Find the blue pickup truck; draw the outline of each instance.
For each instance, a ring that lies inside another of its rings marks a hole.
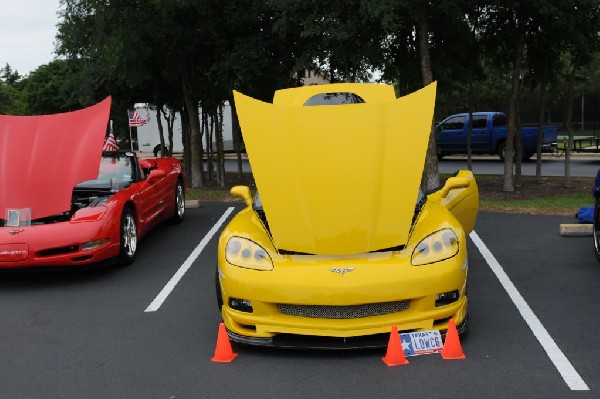
[[[472,114],[473,118],[471,141],[472,154],[497,154],[503,161],[506,153],[506,140],[508,131],[506,114],[499,112],[477,112]],[[469,122],[469,113],[463,113],[449,116],[436,126],[436,134],[438,157],[440,158],[446,155],[467,153],[467,137]],[[522,154],[524,159],[528,159],[536,152],[537,144],[538,126],[528,126],[521,129]],[[544,127],[542,152],[552,152],[557,144],[557,125],[548,125]]]

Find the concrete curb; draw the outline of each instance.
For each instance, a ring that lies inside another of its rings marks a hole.
[[[560,224],[560,235],[563,236],[581,237],[588,236],[593,236],[593,224]]]
[[[200,200],[186,200],[185,203],[185,208],[199,208],[200,206]]]

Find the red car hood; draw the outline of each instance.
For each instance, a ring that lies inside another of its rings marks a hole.
[[[95,179],[98,175],[103,143],[107,128],[111,101],[109,97],[99,103],[82,110],[60,114],[36,116],[14,116],[0,115],[0,218],[9,220],[9,216],[21,215],[21,221],[25,218],[38,219],[71,210],[71,197],[74,186],[83,181]]]

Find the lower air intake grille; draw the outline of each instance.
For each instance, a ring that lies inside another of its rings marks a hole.
[[[350,319],[381,315],[399,312],[408,309],[409,304],[409,300],[399,301],[358,305],[340,306],[316,305],[300,305],[278,304],[278,310],[282,313],[288,315],[314,318],[333,319]]]

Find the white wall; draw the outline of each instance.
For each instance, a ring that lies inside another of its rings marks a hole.
[[[137,128],[137,134],[138,144],[140,152],[151,153],[156,145],[160,143],[159,133],[155,110],[148,108],[147,104],[135,104],[135,108],[140,116],[148,122],[145,125]],[[233,150],[231,109],[228,103],[225,102],[223,120],[223,133],[224,147],[225,151]],[[181,121],[181,116],[178,112],[174,121],[173,132],[173,152],[183,152]],[[162,114],[161,116],[165,145],[168,145],[168,137],[167,124]],[[201,109],[198,110],[200,115]],[[203,144],[207,141],[203,140]]]

